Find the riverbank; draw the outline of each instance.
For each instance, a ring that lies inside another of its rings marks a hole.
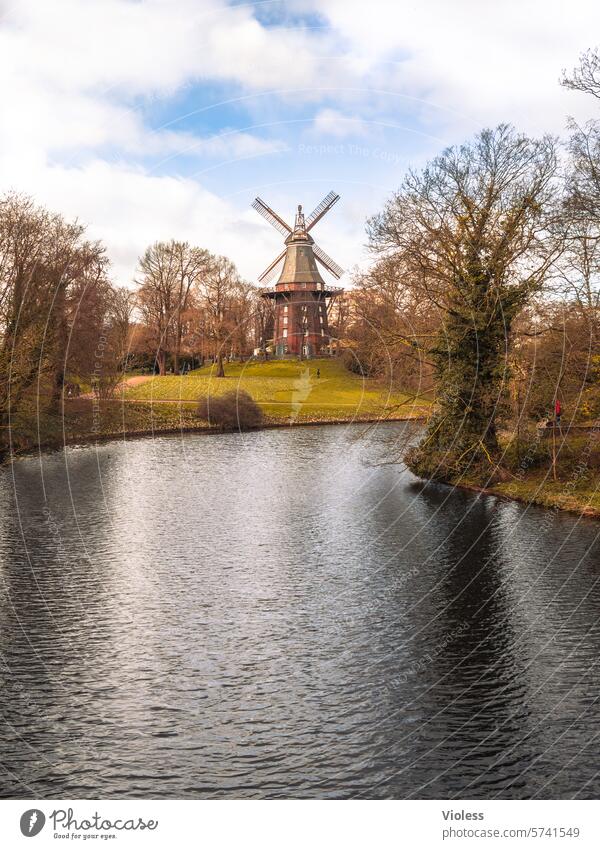
[[[468,476],[455,483],[461,487],[503,498],[600,519],[600,434],[596,422],[590,422],[563,429],[557,437],[555,447],[556,453],[553,460],[553,441],[544,434],[541,440],[538,433],[515,457],[515,445],[509,441],[505,442],[501,474],[503,479],[490,482]]]
[[[525,480],[486,487],[465,483],[455,484],[459,488],[485,495],[492,495],[507,500],[539,506],[557,511],[570,513],[600,520],[600,482],[593,488],[583,485],[570,486],[568,481],[552,481],[540,476],[536,476]]]
[[[151,402],[128,399],[122,404],[119,399],[96,402],[91,399],[66,400],[61,415],[40,414],[38,419],[33,409],[27,420],[14,430],[13,457],[45,450],[54,450],[70,445],[178,434],[197,433],[214,434],[220,431],[195,417],[195,402]],[[539,465],[522,473],[512,474],[509,480],[486,485],[475,479],[466,479],[451,485],[503,498],[600,519],[600,481],[596,467],[600,464],[598,439],[589,450],[590,439],[574,438],[568,444],[568,456],[564,452],[558,463],[558,481],[553,481],[546,457],[536,460]],[[347,408],[345,416],[339,406],[317,409],[299,402],[294,409],[283,404],[272,405],[275,415],[266,411],[262,428],[285,428],[302,426],[364,424],[385,421],[422,421],[427,411],[414,405],[370,406],[362,411]],[[581,467],[581,456],[587,456],[586,468]]]
[[[162,401],[149,402],[113,399],[98,401],[88,398],[65,401],[61,414],[40,413],[37,419],[33,412],[18,428],[13,428],[13,457],[47,450],[56,450],[68,445],[82,445],[105,441],[190,433],[219,434],[220,430],[199,419],[195,414],[196,403],[184,401],[178,403]],[[277,415],[266,415],[259,429],[280,428],[334,424],[339,425],[385,421],[423,420],[422,408],[405,409],[404,413],[393,407],[341,415],[338,407],[319,411],[298,409],[293,412],[277,406]]]
[[[225,364],[226,376],[218,379],[212,364],[187,374],[161,376],[137,375],[126,378],[111,399],[96,399],[90,391],[76,399],[66,398],[59,414],[44,411],[38,403],[42,396],[32,397],[29,409],[23,409],[18,421],[12,423],[12,455],[47,449],[55,449],[66,445],[169,433],[218,432],[196,416],[197,403],[201,397],[216,397],[230,391],[247,391],[260,407],[264,417],[263,427],[287,427],[295,425],[364,423],[385,420],[400,421],[427,417],[430,402],[424,397],[417,398],[395,391],[381,383],[350,372],[339,359],[326,358],[307,361],[285,360],[236,362]]]

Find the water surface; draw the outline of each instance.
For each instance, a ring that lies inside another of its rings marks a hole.
[[[167,437],[81,448],[21,460],[0,472],[0,674],[0,793],[3,797],[150,798],[265,797],[392,798],[599,797],[600,787],[596,754],[600,724],[600,526],[592,521],[435,486],[421,487],[401,465],[382,464],[406,438],[407,425],[389,424],[366,432],[362,426],[270,430],[242,435]]]

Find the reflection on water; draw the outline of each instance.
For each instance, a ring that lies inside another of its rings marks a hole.
[[[378,465],[392,440],[405,438],[405,425],[384,425],[357,441],[361,426],[272,430],[243,435],[193,436],[101,445],[23,460],[0,472],[0,673],[3,679],[0,794],[4,797],[418,797],[598,797],[600,786],[595,757],[600,709],[600,548],[598,523],[434,486],[422,487],[402,466]]]

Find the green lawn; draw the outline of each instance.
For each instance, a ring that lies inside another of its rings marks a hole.
[[[144,383],[126,389],[124,396],[126,400],[195,402],[202,396],[242,389],[247,391],[261,406],[268,417],[303,420],[319,420],[373,416],[410,417],[425,415],[429,401],[420,398],[416,404],[409,396],[390,392],[385,386],[349,373],[338,359],[320,359],[300,362],[292,360],[225,364],[226,378],[215,378],[213,367],[209,366],[194,371],[187,376],[155,377]]]
[[[492,491],[513,498],[535,503],[543,506],[580,512],[600,517],[600,490],[598,486],[598,480],[587,476],[580,481],[575,482],[573,478],[555,482],[550,478],[549,473],[543,474],[538,472],[523,479],[493,486]]]

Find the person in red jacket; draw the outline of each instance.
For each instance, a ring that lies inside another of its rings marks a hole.
[[[560,400],[557,398],[555,402],[555,421],[557,426],[560,427],[561,423],[561,412],[562,412]]]

